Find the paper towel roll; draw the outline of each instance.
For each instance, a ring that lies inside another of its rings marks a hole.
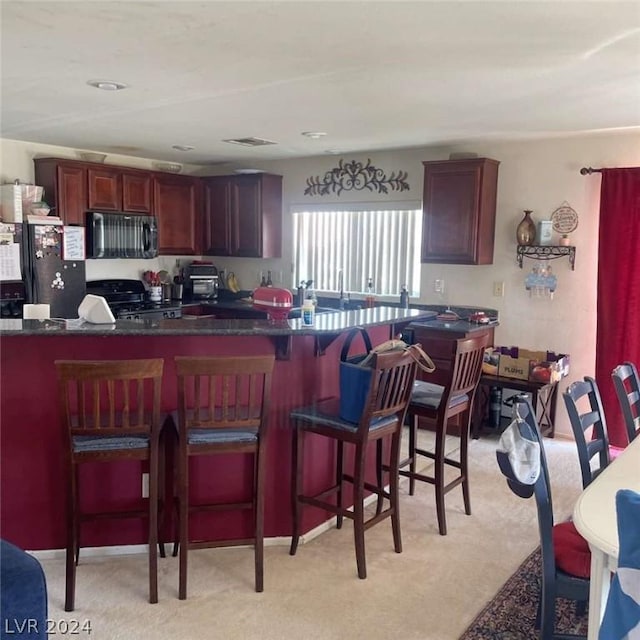
[[[23,319],[31,319],[44,320],[50,318],[50,304],[23,304]]]

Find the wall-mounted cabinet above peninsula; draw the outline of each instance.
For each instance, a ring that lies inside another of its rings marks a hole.
[[[468,264],[480,265],[493,263],[498,161],[485,158],[424,162],[422,263]]]
[[[223,176],[204,178],[204,200],[205,204],[203,253],[207,255],[266,258],[281,257],[282,233],[282,176],[263,173],[258,174]]]

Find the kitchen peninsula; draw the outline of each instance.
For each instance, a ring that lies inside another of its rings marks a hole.
[[[117,359],[163,357],[165,361],[161,409],[168,414],[177,408],[176,376],[173,361],[175,355],[217,355],[224,356],[277,353],[280,357],[275,364],[271,402],[266,495],[265,530],[267,536],[290,536],[290,436],[289,413],[292,408],[338,393],[338,361],[344,335],[352,327],[365,327],[375,345],[400,332],[408,323],[433,318],[433,311],[379,307],[370,309],[318,314],[312,327],[303,326],[300,319],[274,323],[266,320],[170,319],[143,321],[118,321],[114,324],[96,325],[72,321],[0,320],[1,352],[1,513],[4,535],[27,550],[58,549],[65,546],[65,435],[60,421],[54,361],[58,359]],[[86,465],[82,500],[89,507],[109,501],[134,505],[141,495],[141,463],[126,462],[116,465]],[[214,474],[207,467],[208,461],[194,461],[194,491],[222,491],[232,497],[249,493],[252,468],[237,457],[229,456],[217,462]],[[138,519],[89,523],[83,528],[83,546],[142,544],[146,538],[144,523]],[[193,522],[193,534],[226,539],[245,538],[248,519],[241,515],[222,518],[213,515]],[[305,481],[311,489],[334,475],[332,444],[319,437],[311,443]],[[306,509],[302,529],[306,532],[327,518],[324,513]],[[351,347],[355,354],[364,349],[358,341]],[[171,474],[167,474],[167,491],[171,490]],[[165,533],[171,534],[169,521]]]

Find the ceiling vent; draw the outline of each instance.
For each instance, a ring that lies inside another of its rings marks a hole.
[[[234,139],[230,139],[222,140],[225,142],[245,146],[254,147],[278,144],[275,142],[264,139],[253,137],[247,137],[245,138]]]

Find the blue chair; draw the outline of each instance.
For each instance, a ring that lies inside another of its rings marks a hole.
[[[569,386],[563,394],[563,397],[572,428],[578,452],[583,488],[587,487],[592,481],[622,450],[609,444],[606,421],[600,394],[596,381],[590,377],[584,377],[583,381],[576,381]],[[589,441],[585,436],[585,432],[593,427]],[[598,461],[598,467],[592,466],[592,461],[597,455]]]
[[[0,633],[0,640],[13,640],[19,637],[27,637],[31,639],[47,638],[46,620],[47,616],[47,592],[45,575],[37,559],[16,546],[4,540],[0,540],[0,610],[2,614]]]
[[[507,483],[512,492],[522,498],[529,498],[534,494],[537,506],[542,565],[541,593],[537,613],[536,627],[540,629],[540,640],[564,640],[568,638],[586,638],[586,636],[555,634],[555,599],[559,597],[576,601],[576,611],[578,615],[584,615],[589,597],[590,552],[587,542],[580,536],[571,521],[554,524],[551,488],[543,442],[533,408],[526,396],[519,395],[515,397],[514,411],[524,419],[519,425],[520,431],[524,437],[539,444],[540,472],[533,484],[526,484],[517,479],[507,455],[500,451],[496,452],[500,469],[507,479]]]
[[[612,373],[612,378],[624,419],[629,442],[635,439],[640,433],[640,378],[636,366],[631,362],[627,361],[615,368]]]

